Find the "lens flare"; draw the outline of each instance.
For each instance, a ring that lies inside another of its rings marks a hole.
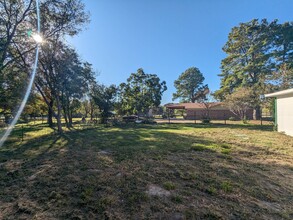
[[[26,104],[31,91],[34,80],[36,73],[38,63],[39,47],[40,43],[42,42],[42,38],[40,35],[40,21],[39,4],[39,0],[36,0],[36,4],[37,18],[38,22],[37,23],[37,29],[38,31],[36,35],[35,33],[35,37],[33,37],[37,44],[35,60],[32,73],[30,79],[28,87],[24,97],[18,110],[14,118],[11,123],[6,130],[3,136],[1,137],[0,142],[0,147],[2,147],[2,146],[12,131],[22,112]]]
[[[34,34],[33,36],[32,34],[32,38],[36,41],[35,42],[39,44],[43,42],[43,38],[38,34]]]

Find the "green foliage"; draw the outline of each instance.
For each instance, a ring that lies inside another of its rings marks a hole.
[[[165,182],[163,185],[166,190],[174,190],[176,187],[174,183],[170,182]]]
[[[89,20],[88,14],[84,11],[84,4],[79,0],[73,0],[69,1],[63,0],[58,1],[52,0],[45,0],[40,2],[41,26],[42,34],[46,39],[46,43],[42,45],[42,50],[40,50],[38,72],[35,82],[36,88],[47,104],[50,117],[55,116],[58,122],[58,130],[62,131],[60,119],[62,111],[67,120],[66,123],[71,123],[72,115],[78,107],[78,99],[80,99],[86,88],[83,78],[86,78],[86,64],[82,64],[75,51],[67,46],[64,40],[64,35],[74,35],[81,31],[84,26]],[[24,92],[24,88],[31,73],[31,67],[34,62],[36,44],[31,38],[32,30],[36,30],[36,14],[35,12],[36,2],[31,0],[25,1],[17,0],[1,2],[0,11],[1,23],[6,25],[0,25],[0,89],[0,111],[5,114],[11,113],[19,104]],[[26,109],[25,115],[33,111],[33,108],[38,106],[35,101],[31,101],[30,105]]]
[[[222,149],[221,152],[223,154],[227,154],[227,155],[231,153],[231,149]]]
[[[119,91],[119,95],[120,97],[118,110],[119,110],[121,114],[131,114],[146,113],[150,108],[157,107],[160,105],[163,93],[163,92],[167,90],[166,83],[165,81],[160,82],[160,78],[155,74],[148,74],[144,73],[143,69],[141,68],[137,70],[137,73],[132,73],[128,79],[127,78],[127,83],[120,84]]]
[[[244,124],[248,124],[248,120],[245,118],[243,119],[242,120],[243,125]]]
[[[204,93],[208,90],[208,86],[203,84],[204,79],[205,79],[203,75],[198,68],[194,67],[191,67],[181,74],[177,80],[175,80],[174,85],[176,89],[176,93],[173,93],[173,100],[178,99],[178,98],[183,102],[194,102],[204,97],[206,93]]]
[[[44,45],[42,48],[42,52],[39,58],[40,67],[39,68],[39,73],[36,78],[38,90],[47,104],[53,101],[56,105],[56,109],[51,109],[57,120],[59,132],[61,132],[60,119],[62,111],[66,122],[67,127],[72,127],[72,119],[74,114],[76,114],[81,105],[80,101],[89,91],[90,87],[94,82],[94,78],[91,64],[81,61],[76,51],[65,44],[61,41],[56,41],[49,45]]]
[[[211,186],[206,190],[207,192],[208,193],[212,195],[215,195],[217,193],[217,189],[213,186]]]
[[[222,182],[220,186],[223,191],[227,193],[232,192],[232,187],[233,189],[231,182],[227,181],[223,181],[225,182]]]
[[[14,65],[9,66],[11,69],[6,68],[0,72],[0,114],[9,115],[11,115],[16,108],[19,104],[24,92],[26,84],[26,73],[19,68]]]
[[[47,106],[43,99],[42,98],[38,93],[32,93],[29,98],[27,103],[22,114],[24,116],[30,115],[31,116],[38,116],[45,115],[47,110]]]
[[[243,121],[246,117],[246,113],[249,109],[253,107],[254,92],[253,93],[252,89],[243,87],[238,87],[240,88],[235,89],[235,91],[231,94],[226,95],[225,102],[226,106],[239,118]]]
[[[229,117],[229,120],[232,121],[237,121],[237,119],[236,118],[232,116],[233,117]]]
[[[206,123],[206,124],[210,123],[210,118],[204,118],[200,121],[202,121],[202,123]]]
[[[171,197],[171,201],[173,201],[175,203],[182,203],[183,201],[182,197],[178,195],[173,196]]]
[[[191,150],[198,151],[203,151],[207,149],[206,145],[198,143],[196,143],[191,146]]]
[[[99,108],[101,112],[100,117],[101,115],[101,123],[106,123],[108,117],[111,116],[111,112],[109,111],[113,110],[114,105],[115,103],[117,91],[117,88],[113,85],[112,85],[108,87],[104,85],[100,85],[98,84],[93,88],[92,97],[96,104]]]
[[[272,45],[272,52],[274,60],[273,66],[274,70],[272,75],[272,79],[277,85],[278,89],[287,89],[292,88],[293,84],[293,42],[293,22],[286,22],[282,24],[275,23],[271,31],[271,35],[273,40]]]
[[[246,86],[254,86],[259,89],[263,84],[265,79],[264,76],[269,73],[268,58],[265,54],[269,48],[268,31],[269,26],[266,20],[261,21],[261,23],[255,19],[247,23],[242,23],[237,27],[232,28],[232,30],[229,35],[227,43],[223,46],[223,51],[228,54],[226,58],[222,60],[222,67],[221,65],[222,72],[219,76],[222,78],[221,85],[221,89],[215,93],[220,99],[224,99],[224,96],[233,92],[236,88]]]
[[[231,147],[231,146],[225,143],[220,144],[220,147],[226,149],[230,149]]]
[[[260,20],[255,19],[246,23],[240,23],[239,26],[233,28],[229,34],[227,43],[224,45],[223,50],[228,56],[224,59],[223,58],[221,67],[222,71],[220,75],[221,79],[221,88],[215,92],[215,96],[221,100],[225,100],[227,95],[235,92],[239,88],[251,88],[253,95],[251,102],[257,113],[256,117],[259,118],[260,114],[259,107],[261,103],[260,96],[261,95],[274,89],[282,87],[288,87],[293,82],[292,67],[292,51],[293,29],[292,22],[287,22],[283,24],[277,24],[277,19],[270,23],[266,19]],[[279,80],[283,82],[278,82]]]

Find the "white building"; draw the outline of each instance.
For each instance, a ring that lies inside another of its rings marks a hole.
[[[284,132],[288,135],[289,135],[293,136],[293,89],[287,89],[289,90],[285,90],[265,95],[266,98],[273,97],[275,98],[275,123],[277,126],[279,132]]]

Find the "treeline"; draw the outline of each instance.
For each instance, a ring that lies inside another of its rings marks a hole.
[[[49,126],[54,127],[53,119],[57,120],[57,130],[62,134],[62,117],[68,129],[73,126],[73,117],[79,115],[93,119],[99,117],[104,124],[114,112],[119,115],[134,114],[146,114],[150,108],[158,107],[161,103],[162,95],[167,88],[165,81],[161,81],[157,75],[145,73],[141,68],[131,74],[124,84],[106,86],[96,81],[96,74],[91,64],[82,60],[76,51],[67,44],[65,38],[78,34],[89,21],[89,15],[85,12],[84,5],[81,0],[45,0],[40,3],[42,35],[44,39],[40,52],[38,69],[33,90],[23,115],[47,115]],[[293,86],[292,59],[292,44],[293,40],[292,21],[280,25],[276,20],[270,23],[265,20],[253,20],[233,28],[223,49],[227,53],[227,57],[222,61],[221,88],[213,94],[219,100],[233,99],[232,94],[243,93],[240,89],[245,87],[245,91],[249,91],[249,103],[255,110],[255,118],[259,114],[261,103],[260,95],[273,90],[289,88]],[[35,10],[35,0],[16,0],[12,1],[0,1],[0,116],[4,115],[7,122],[13,114],[21,100],[30,77],[32,64],[34,60],[36,45],[31,36],[35,29],[37,21]],[[173,97],[182,101],[193,102],[197,101],[206,102],[209,91],[208,86],[203,83],[204,77],[198,68],[192,67],[181,74],[174,84],[177,90]]]
[[[34,88],[22,116],[30,115],[34,116],[47,115],[49,127],[53,127],[53,117],[57,122],[57,131],[62,134],[62,122],[60,118],[64,118],[67,128],[73,127],[73,117],[77,115],[89,116],[92,120],[97,117],[101,118],[101,122],[105,123],[107,118],[116,111],[120,114],[135,114],[144,113],[151,107],[159,106],[163,93],[166,89],[166,83],[161,81],[156,74],[147,74],[141,69],[131,74],[126,83],[117,86],[113,85],[107,86],[98,83],[91,64],[80,59],[76,51],[67,44],[65,40],[66,36],[73,36],[79,33],[89,21],[89,15],[85,12],[83,3],[79,0],[58,0],[45,0],[40,2],[41,26],[41,31],[44,41],[41,46],[38,69],[34,84]],[[0,98],[0,115],[4,115],[7,121],[14,116],[14,112],[21,100],[31,73],[31,69],[35,56],[36,43],[32,40],[37,21],[35,0],[16,0],[14,1],[0,1],[1,26],[0,81],[1,85]]]

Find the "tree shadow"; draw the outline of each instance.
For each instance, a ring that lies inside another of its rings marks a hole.
[[[260,219],[277,218],[290,218],[290,204],[293,197],[292,166],[258,160],[254,161],[256,154],[250,155],[249,150],[258,150],[249,148],[244,144],[238,143],[238,147],[247,151],[239,153],[231,146],[197,135],[175,134],[167,129],[176,129],[178,125],[158,126],[140,125],[135,127],[114,127],[106,128],[102,126],[79,131],[70,131],[61,136],[55,136],[49,135],[29,141],[23,146],[11,152],[4,153],[6,162],[17,159],[23,159],[21,166],[17,167],[17,173],[9,174],[5,164],[0,167],[2,181],[0,185],[0,207],[4,217],[14,218],[39,216],[45,218],[98,218],[115,217],[124,219],[141,218],[147,215],[151,218],[172,218],[172,214],[181,213],[185,217],[204,218],[208,216],[218,218],[256,218]],[[146,192],[150,184],[155,184],[162,187],[167,182],[174,183],[176,187],[171,193],[172,197],[151,197]],[[39,151],[35,155],[26,154],[31,150]],[[205,128],[205,125],[195,125],[194,128]],[[193,146],[203,146],[198,148]]]
[[[222,128],[241,129],[255,130],[266,131],[272,131],[274,130],[274,126],[272,125],[264,125],[246,124],[233,124],[215,123],[180,123],[182,124],[176,123],[160,123],[166,126],[168,125],[172,128],[173,127],[179,127],[179,128],[183,126],[183,127],[202,128]]]

